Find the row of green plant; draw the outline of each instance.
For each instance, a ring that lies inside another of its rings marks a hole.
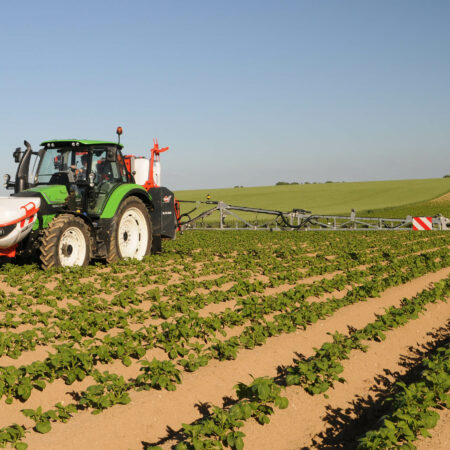
[[[418,436],[431,437],[429,430],[435,427],[440,417],[436,409],[450,408],[450,347],[439,347],[435,352],[422,362],[423,370],[416,380],[408,384],[399,381],[393,389],[397,393],[385,401],[388,411],[379,421],[379,427],[369,431],[359,439],[359,449],[363,450],[388,449],[398,448],[400,446],[411,449],[417,448],[412,444]]]
[[[424,292],[419,296],[410,301],[404,300],[400,308],[390,308],[385,315],[379,317],[376,322],[367,326],[361,331],[354,331],[349,338],[338,334],[333,335],[333,342],[324,344],[322,348],[317,351],[315,357],[298,363],[295,367],[289,369],[286,384],[300,384],[309,392],[314,394],[326,391],[336,380],[342,381],[338,374],[342,371],[342,365],[338,362],[347,357],[351,350],[357,348],[364,349],[360,342],[365,339],[384,339],[383,331],[404,324],[411,318],[417,318],[419,311],[423,309],[424,305],[449,294],[449,279],[445,282],[437,283],[433,290]],[[84,379],[87,371],[93,371],[93,377],[98,383],[90,387],[81,394],[78,405],[69,405],[62,409],[60,405],[55,405],[56,409],[43,412],[42,409],[35,410],[26,410],[25,414],[36,420],[35,430],[41,432],[50,429],[50,421],[65,420],[78,408],[91,407],[97,413],[115,404],[129,403],[127,391],[133,388],[138,389],[162,388],[171,390],[175,389],[175,384],[181,382],[180,371],[169,361],[142,361],[141,374],[133,381],[125,382],[123,378],[107,372],[101,374],[98,370],[93,369],[89,361],[84,361],[85,367],[79,366],[73,373],[74,379]],[[20,391],[24,399],[28,398],[31,391],[31,385],[22,385]],[[44,388],[42,382],[35,385],[36,388]]]
[[[377,297],[385,290],[390,287],[402,284],[431,270],[437,270],[441,265],[429,259],[428,264],[415,266],[410,261],[408,273],[387,272],[383,276],[375,277],[359,286],[354,287],[342,298],[332,298],[325,302],[305,302],[302,293],[296,294],[297,287],[287,295],[281,294],[274,297],[279,304],[276,308],[280,312],[268,320],[265,315],[270,307],[270,301],[258,307],[250,307],[251,324],[245,328],[239,335],[223,341],[217,340],[210,346],[197,351],[194,356],[188,355],[188,360],[184,359],[180,361],[189,371],[198,369],[197,361],[204,366],[205,360],[213,358],[221,360],[235,358],[241,348],[252,348],[257,345],[262,345],[268,337],[291,332],[299,328],[305,328],[309,325],[334,314],[338,310],[348,305]]]
[[[333,298],[325,302],[306,302],[305,298],[309,296],[308,290],[299,285],[290,292],[264,298],[258,297],[250,297],[236,310],[227,310],[222,313],[201,317],[194,310],[169,322],[163,322],[158,327],[151,325],[134,332],[127,328],[122,332],[113,337],[107,335],[99,342],[93,338],[80,343],[80,348],[76,348],[73,342],[54,346],[57,353],[51,354],[43,361],[37,361],[18,368],[14,366],[0,367],[0,398],[5,396],[7,403],[12,403],[14,397],[26,402],[33,389],[44,389],[46,383],[62,377],[67,384],[83,380],[97,363],[108,363],[120,358],[125,365],[131,365],[131,358],[138,359],[143,357],[148,350],[157,346],[165,350],[171,359],[182,357],[180,364],[188,370],[192,371],[206,364],[211,359],[233,359],[241,348],[251,348],[264,343],[267,337],[286,332],[293,332],[299,327],[304,327],[328,316],[344,306],[377,296],[388,287],[400,284],[430,271],[439,269],[446,260],[436,261],[429,254],[402,259],[397,265],[380,266],[380,272],[369,281],[352,289],[341,299]],[[241,335],[222,341],[212,336],[226,327],[242,325],[249,321],[251,325],[245,327]],[[409,267],[408,273],[398,272],[400,263]],[[275,315],[270,321],[264,316],[277,311],[287,311]],[[206,343],[211,342],[209,346],[198,343],[199,338]]]
[[[40,275],[32,274],[29,278],[26,284],[23,281],[23,271],[22,274],[22,278],[17,274],[17,286],[21,287],[23,294],[19,294],[15,297],[22,300],[24,304],[30,305],[33,303],[33,299],[38,301],[38,304],[45,304],[54,307],[57,312],[57,317],[63,317],[57,306],[58,302],[68,297],[73,298],[79,301],[80,296],[85,299],[82,307],[88,305],[92,299],[92,294],[99,295],[106,293],[112,293],[111,284],[114,288],[125,289],[130,289],[130,287],[135,287],[132,281],[132,277],[136,274],[136,271],[140,269],[145,271],[139,280],[145,280],[141,283],[150,283],[157,279],[162,283],[167,282],[169,276],[165,274],[159,275],[157,269],[152,270],[147,262],[138,263],[126,261],[111,268],[111,272],[106,278],[99,277],[101,285],[103,289],[99,294],[98,288],[92,280],[83,284],[79,284],[80,278],[88,276],[93,270],[93,268],[84,269],[78,268],[68,270],[64,269],[64,270],[55,271],[55,275],[60,275],[61,277],[60,281],[58,281],[58,288],[46,290],[34,289],[31,287],[38,286],[41,279]],[[240,274],[258,273],[257,264],[260,263],[261,259],[266,259],[271,262],[276,270],[282,270],[281,267],[286,268],[286,264],[279,261],[290,258],[290,264],[294,264],[296,260],[292,257],[302,258],[308,260],[301,252],[292,251],[281,245],[277,246],[275,245],[270,247],[271,249],[276,248],[276,253],[275,258],[269,259],[268,251],[255,251],[249,250],[247,255],[239,261],[244,270]],[[89,310],[84,311],[84,315],[81,315],[82,320],[77,324],[82,326],[79,328],[83,331],[80,334],[84,332],[83,328],[88,328],[89,326],[85,327],[84,324],[90,320],[90,311],[95,312],[97,307],[98,309],[108,312],[102,316],[98,316],[93,320],[100,325],[103,323],[109,323],[111,325],[118,326],[115,317],[115,313],[110,315],[108,311],[114,311],[105,299],[99,299],[100,301]],[[263,329],[261,332],[261,324],[255,324],[255,328],[250,328],[240,335],[240,348],[242,344],[248,348],[261,342],[262,343],[265,338]],[[380,256],[376,246],[377,239],[375,239],[369,243],[374,247],[366,246],[368,256],[372,253],[376,255],[377,260],[390,260],[395,259],[394,255],[408,254],[411,250],[410,248],[405,249],[402,245],[398,245],[395,240],[393,247],[397,247],[398,252],[385,252]],[[341,248],[340,254],[344,254],[346,257],[341,259],[341,264],[345,265],[344,261],[353,267],[357,264],[369,261],[361,251],[361,246],[358,251],[348,251],[342,252],[342,246]],[[181,362],[184,365],[189,369],[195,368],[197,361],[192,362],[193,358],[197,358],[201,366],[204,361],[204,355],[197,356],[200,352],[197,351],[200,344],[195,345],[187,342],[186,345],[194,348],[193,353],[189,353],[186,358],[191,360],[189,364]],[[319,253],[313,257],[316,263],[320,263],[309,269],[311,274],[319,273],[324,267],[326,268],[329,262],[326,258],[324,253],[322,257]],[[119,316],[119,322],[122,321],[122,325],[126,327],[125,323],[130,317],[134,318],[138,321],[142,320],[143,316],[139,312],[137,308],[130,307],[126,315]],[[190,262],[186,264],[183,260],[184,256],[188,253],[190,259],[192,254],[188,252],[193,249],[188,249],[183,253],[176,253],[176,257],[171,259],[177,262],[182,263],[184,267],[191,271],[196,270],[195,266]],[[3,306],[15,308],[18,304],[14,304],[14,298],[13,300],[9,294],[1,296],[1,305]],[[238,288],[244,288],[246,291],[248,296],[252,296],[249,292],[257,292],[261,289],[261,285],[256,283],[254,288],[250,283],[245,283]],[[433,239],[428,239],[426,240],[422,240],[420,246],[415,246],[413,250],[428,248],[433,248],[436,244]],[[234,350],[230,353],[227,349],[225,344],[225,349],[221,348],[220,347],[222,343],[218,341],[217,352],[217,356],[224,357],[222,356],[229,357],[228,355],[233,355]],[[219,257],[219,262],[225,262],[225,265],[230,269],[236,270],[236,265],[229,262],[229,254],[224,252],[222,260]],[[116,305],[119,307],[123,307],[122,301],[123,302],[127,303],[127,297],[118,293],[114,297],[117,301]],[[121,350],[119,345],[119,349],[116,353],[116,355],[122,354],[123,360],[127,364],[131,363],[129,355]],[[49,314],[42,313],[42,324],[47,324],[51,315]],[[25,385],[20,387],[19,391],[26,396],[28,392],[28,387],[26,382]],[[254,308],[257,303],[251,298],[247,304],[248,308]],[[78,309],[73,307],[66,308],[72,313],[71,317],[75,317]],[[130,270],[129,276],[124,281],[122,271]],[[127,305],[136,305],[135,300],[131,295]],[[35,384],[36,389],[42,388],[42,383],[38,382],[43,380],[38,380]],[[326,286],[326,282],[320,289],[326,290],[332,288],[332,285]],[[209,272],[205,273],[204,268],[210,264],[203,264],[202,274],[205,275]],[[70,288],[65,291],[63,289],[59,289],[60,286],[69,286]],[[214,270],[219,269],[224,266],[218,263]],[[135,354],[139,356],[139,352],[143,350],[139,348],[135,350]],[[15,318],[8,316],[7,321],[13,322]],[[258,331],[258,333],[253,333],[257,338],[256,340],[251,337],[253,331]],[[288,276],[292,275],[293,271],[284,271]],[[279,323],[272,327],[275,331],[280,325]],[[266,265],[265,268],[266,274],[271,274]],[[68,273],[70,280],[67,282],[61,280],[65,280]],[[220,329],[220,322],[217,328],[214,324],[213,329]],[[208,284],[204,284],[203,286],[197,285],[197,288],[208,286]],[[342,277],[340,280],[336,279],[336,282],[343,283]],[[130,331],[128,329],[124,335],[130,335]],[[230,246],[229,244],[223,248],[229,250]],[[33,341],[33,338],[28,335],[28,340]],[[217,323],[218,321],[215,316],[213,322]],[[103,348],[105,354],[108,355],[108,351]],[[282,331],[287,331],[283,329],[284,324],[281,324]],[[168,270],[172,270],[174,268],[170,266]],[[219,280],[220,284],[225,278]],[[173,295],[179,295],[176,291]],[[223,294],[217,294],[219,298]],[[29,317],[31,317],[31,311],[29,311]],[[249,268],[257,271],[253,272]],[[318,285],[315,285],[315,289],[317,289]],[[293,293],[288,291],[288,295]],[[99,330],[104,331],[104,327]],[[262,336],[262,340],[257,336]],[[30,349],[34,348],[31,344]],[[334,253],[339,254],[336,250]],[[290,280],[286,277],[287,281],[291,281]],[[152,292],[151,296],[155,297]],[[201,258],[197,258],[197,260],[201,260]],[[311,264],[309,260],[307,264]],[[433,270],[437,270],[435,266]],[[245,269],[249,270],[245,273]],[[186,351],[182,350],[182,354]],[[165,377],[162,374],[162,379]],[[204,258],[205,254],[201,256]],[[436,256],[435,254],[430,257]],[[133,335],[133,341],[135,340]],[[98,267],[95,268],[97,271]],[[141,302],[136,303],[140,304]]]
[[[401,284],[405,279],[401,273],[407,265],[401,267],[396,260],[415,251],[422,251],[434,248],[439,245],[437,233],[420,240],[417,234],[402,234],[400,239],[370,234],[354,243],[345,233],[338,235],[339,244],[312,233],[301,250],[296,244],[302,241],[301,235],[287,236],[293,245],[290,249],[285,240],[274,237],[270,241],[257,242],[256,235],[251,233],[235,242],[226,238],[220,243],[197,252],[199,245],[205,246],[209,238],[206,233],[200,240],[192,239],[183,242],[165,255],[146,261],[123,261],[106,270],[99,266],[86,268],[58,269],[51,274],[30,270],[30,266],[19,267],[7,266],[0,269],[0,279],[23,292],[18,294],[0,292],[0,306],[7,314],[23,304],[31,324],[33,312],[32,305],[47,305],[54,309],[49,313],[44,310],[35,322],[51,326],[52,319],[75,318],[80,313],[79,329],[89,337],[97,328],[89,325],[91,313],[104,313],[92,319],[99,331],[127,325],[130,320],[142,321],[147,318],[147,312],[135,307],[148,300],[153,304],[161,300],[160,294],[163,290],[152,287],[144,300],[137,296],[136,287],[168,283],[173,272],[180,275],[179,285],[194,277],[213,274],[224,274],[216,281],[208,280],[204,283],[189,284],[185,291],[190,294],[181,311],[174,308],[175,312],[168,324],[189,324],[191,320],[197,320],[195,314],[175,320],[178,313],[185,314],[191,298],[199,299],[194,291],[199,288],[210,289],[230,280],[246,293],[239,306],[245,305],[247,318],[249,313],[258,311],[259,319],[240,334],[237,349],[257,345],[265,340],[267,329],[259,322],[262,313],[269,314],[274,311],[263,306],[267,296],[258,296],[261,290],[261,283],[249,282],[239,284],[239,280],[260,274],[268,275],[272,287],[284,279],[288,282],[294,282],[309,274],[332,272],[327,254],[340,259],[341,268],[353,267],[372,261],[388,261],[398,273],[390,272]],[[179,362],[187,368],[195,370],[195,365],[206,365],[209,359],[202,352],[204,345],[194,341],[203,335],[207,340],[216,332],[227,326],[243,325],[240,318],[235,325],[236,314],[218,316],[212,315],[206,323],[200,334],[185,333],[189,340],[182,340],[181,355],[177,346],[168,348],[174,357],[185,356]],[[122,359],[127,365],[131,363],[130,357],[139,358],[139,354],[151,347],[140,345],[150,336],[159,335],[153,327],[144,327],[144,337],[126,328],[120,339],[126,340],[126,345],[117,347],[115,352],[109,353],[110,336],[106,338],[106,345],[97,347],[100,358]],[[174,387],[180,378],[180,370],[169,361],[164,362],[153,360],[153,368],[139,374],[149,377],[146,383],[140,377],[141,389]],[[95,342],[87,340],[79,350],[67,344],[60,346],[60,353],[68,352],[61,360],[74,369],[75,379],[82,379],[85,365],[93,376],[98,373],[78,351],[89,347]],[[353,270],[353,280],[335,277],[331,284],[326,279],[322,285],[313,284],[308,292],[325,292],[348,281],[354,284],[362,275]],[[445,266],[445,260],[439,265],[430,264],[432,260],[443,256],[435,252],[425,264],[425,256],[417,257],[413,276],[419,276],[425,268],[435,270]],[[108,405],[108,401],[101,397],[100,387],[96,387],[82,396],[87,399],[84,406],[102,410],[94,405]],[[279,301],[282,308],[298,307],[304,293],[289,291]],[[109,382],[99,380],[98,385],[110,385],[113,392],[120,392],[125,382],[110,374]],[[270,325],[275,333],[292,330],[286,319],[282,317]],[[215,357],[233,357],[233,352],[229,352],[218,339]],[[168,298],[175,305],[180,294],[178,290],[167,291]],[[227,293],[213,292],[214,302],[227,301]],[[78,305],[70,304],[64,308],[58,308],[58,302],[73,298]],[[47,380],[37,378],[31,388],[43,389]],[[21,433],[18,427],[0,431],[9,434],[11,438]],[[29,387],[26,382],[20,389],[21,394],[28,395]],[[5,325],[14,323],[15,316],[5,316]],[[74,327],[68,324],[64,330],[69,338]],[[166,330],[168,334],[176,336],[176,332],[170,325]],[[59,417],[57,405],[50,417]],[[237,247],[240,251],[235,259],[231,254]],[[56,278],[56,286],[50,288],[43,285],[54,282]],[[35,411],[38,418],[49,412]],[[380,250],[387,242],[390,247],[388,251]],[[308,269],[299,273],[295,265]],[[112,296],[112,301],[101,297],[105,294]],[[123,292],[131,289],[130,298]],[[121,397],[113,394],[112,402]],[[313,257],[304,254],[316,251]],[[74,375],[65,378],[69,383]],[[184,359],[191,360],[189,364],[183,363]],[[211,261],[212,257],[217,255],[217,261]],[[157,368],[161,369],[159,375],[155,375]],[[198,309],[203,307],[200,299]],[[234,297],[240,292],[233,292]],[[312,320],[317,320],[313,313]],[[37,374],[40,367],[35,367]],[[121,401],[126,401],[125,395]]]
[[[299,286],[294,291],[294,297],[290,292],[281,294],[273,299],[249,299],[240,312],[234,311],[227,311],[223,314],[205,318],[199,318],[191,312],[190,317],[181,317],[172,323],[162,323],[163,336],[157,336],[160,345],[168,352],[171,357],[176,357],[176,348],[181,356],[187,352],[177,341],[186,340],[192,337],[205,338],[210,332],[219,330],[224,326],[242,325],[245,318],[255,317],[256,311],[254,307],[255,301],[265,306],[263,313],[271,312],[283,309],[292,304],[293,297],[301,300],[309,294],[302,291],[303,287]],[[123,351],[123,348],[128,346],[131,351],[135,353],[133,343],[129,341],[148,339],[150,330],[157,335],[157,329],[147,327],[145,336],[140,332],[131,333],[128,329],[123,333],[112,338],[105,337],[106,344],[112,344],[119,347],[118,352],[125,358],[129,353]],[[392,271],[384,282],[385,286],[398,284],[409,278],[404,275],[395,277],[396,267],[390,267]],[[378,294],[373,280],[365,287],[360,287],[348,295],[357,297],[368,293],[364,289],[369,289],[372,296]],[[107,362],[111,360],[111,355],[104,346],[96,346],[95,352],[99,354],[99,361]],[[428,271],[431,267],[426,265],[414,276],[418,276]],[[411,266],[410,276],[414,271],[414,265],[406,260],[402,262]],[[268,300],[274,300],[275,307],[267,308]],[[199,325],[203,325],[203,330],[196,334],[194,330],[199,330]],[[255,318],[262,318],[261,310]],[[142,348],[137,348],[138,353],[142,353]],[[326,305],[319,305],[320,308],[326,308]],[[284,302],[287,296],[289,303]],[[175,340],[175,350],[172,344]],[[310,308],[314,314],[314,307]],[[191,320],[197,321],[194,325]],[[116,353],[113,348],[113,357]],[[384,266],[384,271],[389,270]],[[441,266],[437,265],[433,270]],[[428,262],[433,261],[429,258]]]
[[[81,301],[81,308],[70,305],[66,308],[55,308],[54,314],[55,320],[52,324],[17,333],[8,331],[0,333],[0,355],[5,354],[16,359],[24,350],[33,350],[36,345],[42,345],[61,340],[66,340],[81,343],[85,337],[94,338],[99,331],[107,332],[115,328],[121,328],[125,330],[119,335],[130,334],[126,331],[130,318],[140,323],[151,318],[165,319],[194,310],[200,309],[206,305],[212,303],[224,302],[237,297],[242,298],[237,303],[237,310],[232,312],[239,315],[247,306],[246,301],[254,302],[251,294],[261,291],[261,284],[240,281],[227,292],[213,291],[208,294],[197,294],[193,296],[178,296],[178,303],[159,300],[153,291],[143,298],[154,300],[147,312],[135,307],[124,311],[117,309],[102,311],[102,304],[93,299],[86,301]],[[388,265],[378,265],[370,266],[363,270],[350,270],[344,275],[336,275],[330,280],[324,279],[319,282],[305,285],[301,284],[277,297],[277,301],[293,296],[300,298],[319,295],[337,290],[342,290],[345,286],[363,282],[368,277],[378,276],[389,271],[389,277],[403,277],[402,270],[407,266],[410,272],[416,270],[417,266],[421,263],[428,267],[423,261],[431,261],[435,258],[441,258],[440,268],[445,261],[445,249],[428,253],[421,256],[414,255],[398,260],[391,260]],[[242,324],[242,321],[235,322],[231,317],[232,313],[228,312],[228,318],[222,325],[231,325]],[[139,303],[136,299],[136,293],[132,291],[129,295],[132,302]],[[267,296],[262,296],[261,304],[265,305],[271,298]],[[266,313],[282,310],[280,308],[266,311]],[[214,322],[218,323],[219,318],[215,317]],[[111,300],[114,303],[117,296]],[[419,275],[424,272],[420,269]]]
[[[275,378],[257,378],[248,387],[241,382],[235,387],[237,399],[233,405],[223,408],[212,406],[210,415],[191,424],[183,424],[182,434],[184,439],[176,446],[176,450],[201,449],[215,449],[229,447],[241,450],[244,446],[244,433],[240,430],[246,421],[254,417],[261,425],[269,422],[269,415],[273,413],[273,406],[288,407],[288,401],[279,395],[281,387],[296,385],[301,387],[311,395],[322,394],[332,388],[335,382],[344,382],[342,361],[347,359],[353,350],[368,351],[367,341],[380,341],[386,339],[385,332],[404,325],[418,317],[428,304],[446,300],[450,292],[450,277],[446,280],[436,283],[432,289],[423,291],[411,299],[404,299],[399,307],[391,307],[373,322],[360,329],[351,329],[347,336],[337,332],[331,335],[333,341],[324,343],[310,358],[298,361],[286,369],[278,368],[281,375]],[[436,413],[431,413],[430,408],[440,405],[450,406],[450,397],[446,394],[450,387],[449,374],[450,365],[449,361],[450,349],[438,351],[435,359],[426,365],[427,369],[423,374],[424,379],[401,393],[394,399],[393,404],[398,407],[389,417],[397,422],[384,417],[384,426],[380,430],[371,432],[359,441],[361,448],[395,448],[400,441],[413,441],[420,430],[424,436],[428,434],[427,429],[434,426],[437,418]],[[262,417],[251,413],[261,408],[264,412]],[[250,397],[253,404],[251,409],[246,407]],[[260,386],[264,386],[264,395],[260,395]]]
[[[142,295],[138,295],[135,288],[127,281],[120,286],[128,291],[121,291],[110,300],[99,297],[92,297],[93,283],[74,284],[66,283],[51,291],[45,287],[29,289],[40,304],[44,303],[52,307],[52,311],[43,311],[29,306],[30,298],[22,293],[14,299],[5,298],[3,304],[12,305],[16,308],[20,305],[26,304],[26,310],[17,317],[7,310],[2,323],[3,327],[12,328],[22,325],[42,323],[44,326],[18,333],[8,331],[0,333],[0,355],[5,354],[13,358],[19,357],[24,350],[34,350],[35,345],[43,345],[63,339],[79,342],[85,336],[94,337],[98,331],[107,332],[115,328],[125,328],[131,323],[142,323],[150,317],[166,319],[178,313],[184,313],[193,308],[200,309],[212,302],[217,303],[229,300],[238,295],[260,292],[268,286],[273,286],[287,280],[301,279],[303,275],[297,270],[286,276],[272,277],[268,284],[258,282],[250,283],[240,278],[235,279],[235,285],[225,293],[221,291],[213,291],[209,294],[186,295],[175,290],[167,300],[161,300],[159,289],[150,289]],[[78,306],[70,304],[65,308],[58,308],[57,301],[72,293],[72,287],[78,288]],[[327,272],[336,270],[334,266],[323,264],[309,269],[309,275]],[[151,311],[143,311],[136,306],[144,301],[152,302]],[[352,252],[350,260],[355,265],[358,259]],[[227,276],[220,279],[216,284],[220,284],[231,278]],[[64,286],[69,286],[70,292],[64,291]],[[189,284],[183,291],[189,293]],[[124,308],[124,311],[117,311],[117,307]],[[206,284],[215,282],[209,279]],[[391,256],[383,254],[384,259]],[[342,260],[333,264],[342,264]],[[57,293],[52,297],[52,292]]]
[[[321,260],[327,262],[324,258],[330,254],[343,257],[364,259],[364,252],[382,248],[387,240],[392,250],[402,250],[406,244],[410,252],[423,250],[423,243],[439,242],[438,236],[434,234],[427,239],[419,239],[419,235],[402,234],[401,239],[388,239],[378,233],[375,239],[369,234],[362,239],[353,240],[340,233],[339,246],[330,239],[320,239],[321,235],[308,235],[307,243],[312,246],[305,249],[294,244],[304,241],[301,234],[283,235],[282,245],[272,245],[279,237],[273,235],[269,239],[260,233],[247,235],[243,241],[241,234],[224,236],[219,239],[214,238],[214,245],[210,246],[210,233],[190,234],[188,241],[178,240],[176,244],[177,251],[170,251],[141,262],[122,261],[107,269],[99,271],[100,265],[84,268],[54,270],[49,273],[35,270],[30,273],[30,266],[22,266],[7,265],[0,272],[0,276],[5,283],[20,290],[25,294],[37,297],[44,295],[58,299],[71,294],[76,298],[85,294],[94,295],[105,292],[113,292],[132,286],[146,286],[158,281],[158,276],[164,275],[161,285],[165,285],[173,273],[183,274],[183,282],[198,274],[193,260],[205,263],[199,275],[207,275],[212,272],[235,274],[237,265],[241,270],[246,266],[260,272],[259,268],[272,267],[277,271],[286,264],[292,263],[296,267],[307,268]],[[191,247],[196,242],[203,247],[200,252],[183,252],[179,247]],[[212,260],[221,244],[226,246],[229,253],[219,254],[217,262]],[[230,253],[239,248],[239,253],[230,259]],[[255,248],[255,241],[269,244]],[[56,285],[51,290],[47,285],[56,281]],[[308,251],[317,254],[309,257]],[[311,241],[321,245],[311,245]],[[186,262],[187,258],[193,261]]]

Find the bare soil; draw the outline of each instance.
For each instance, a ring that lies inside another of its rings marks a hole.
[[[430,203],[435,204],[449,203],[450,201],[450,192],[447,193],[431,201]]]

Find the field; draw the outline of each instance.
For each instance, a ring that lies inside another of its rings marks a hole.
[[[434,216],[437,214],[441,214],[449,219],[450,215],[450,192],[437,198],[395,207],[391,207],[362,211],[359,215],[369,217],[383,217],[404,218],[408,215],[415,216]]]
[[[327,448],[387,448],[410,441],[422,449],[449,449],[450,308],[447,302],[450,294],[450,235],[445,232],[378,232],[286,233],[231,232],[188,232],[165,245],[165,252],[140,261],[123,261],[109,267],[99,263],[85,268],[61,269],[45,272],[34,266],[0,265],[1,332],[0,337],[0,446],[36,449],[90,449],[199,448],[274,449]]]
[[[349,214],[353,207],[360,217],[368,211],[390,208],[389,213],[395,217],[405,218],[411,211],[403,206],[412,204],[420,206],[428,201],[442,196],[450,191],[450,178],[436,179],[406,180],[366,182],[332,183],[239,188],[185,191],[177,191],[176,195],[178,199],[202,201],[206,200],[206,195],[210,194],[212,200],[225,202],[231,205],[245,206],[280,210],[285,212],[297,208],[309,210],[316,214]],[[433,215],[443,211],[443,207],[449,209],[450,200],[446,205],[438,204],[431,204],[427,211]],[[186,204],[182,207],[183,212],[191,209],[191,204]],[[402,207],[399,211],[391,208]]]

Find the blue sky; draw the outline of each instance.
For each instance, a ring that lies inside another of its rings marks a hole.
[[[450,171],[450,1],[269,1],[265,0],[217,1],[83,1],[72,2],[27,0],[20,2],[3,2],[0,20],[0,145],[1,172],[15,172],[11,152],[27,138],[36,149],[44,139],[67,138],[115,139],[116,125],[124,126],[123,142],[129,153],[146,155],[154,137],[171,151],[162,155],[163,183],[173,189],[269,185],[279,181],[372,180],[441,177]]]

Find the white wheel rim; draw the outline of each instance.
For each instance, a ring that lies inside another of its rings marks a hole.
[[[135,258],[140,260],[145,256],[148,244],[148,225],[143,213],[138,208],[130,208],[125,211],[120,221],[118,232],[118,243],[120,254],[122,258]]]
[[[58,250],[60,262],[62,266],[82,266],[86,257],[87,247],[85,237],[82,231],[77,227],[69,227],[64,232],[61,237]]]

